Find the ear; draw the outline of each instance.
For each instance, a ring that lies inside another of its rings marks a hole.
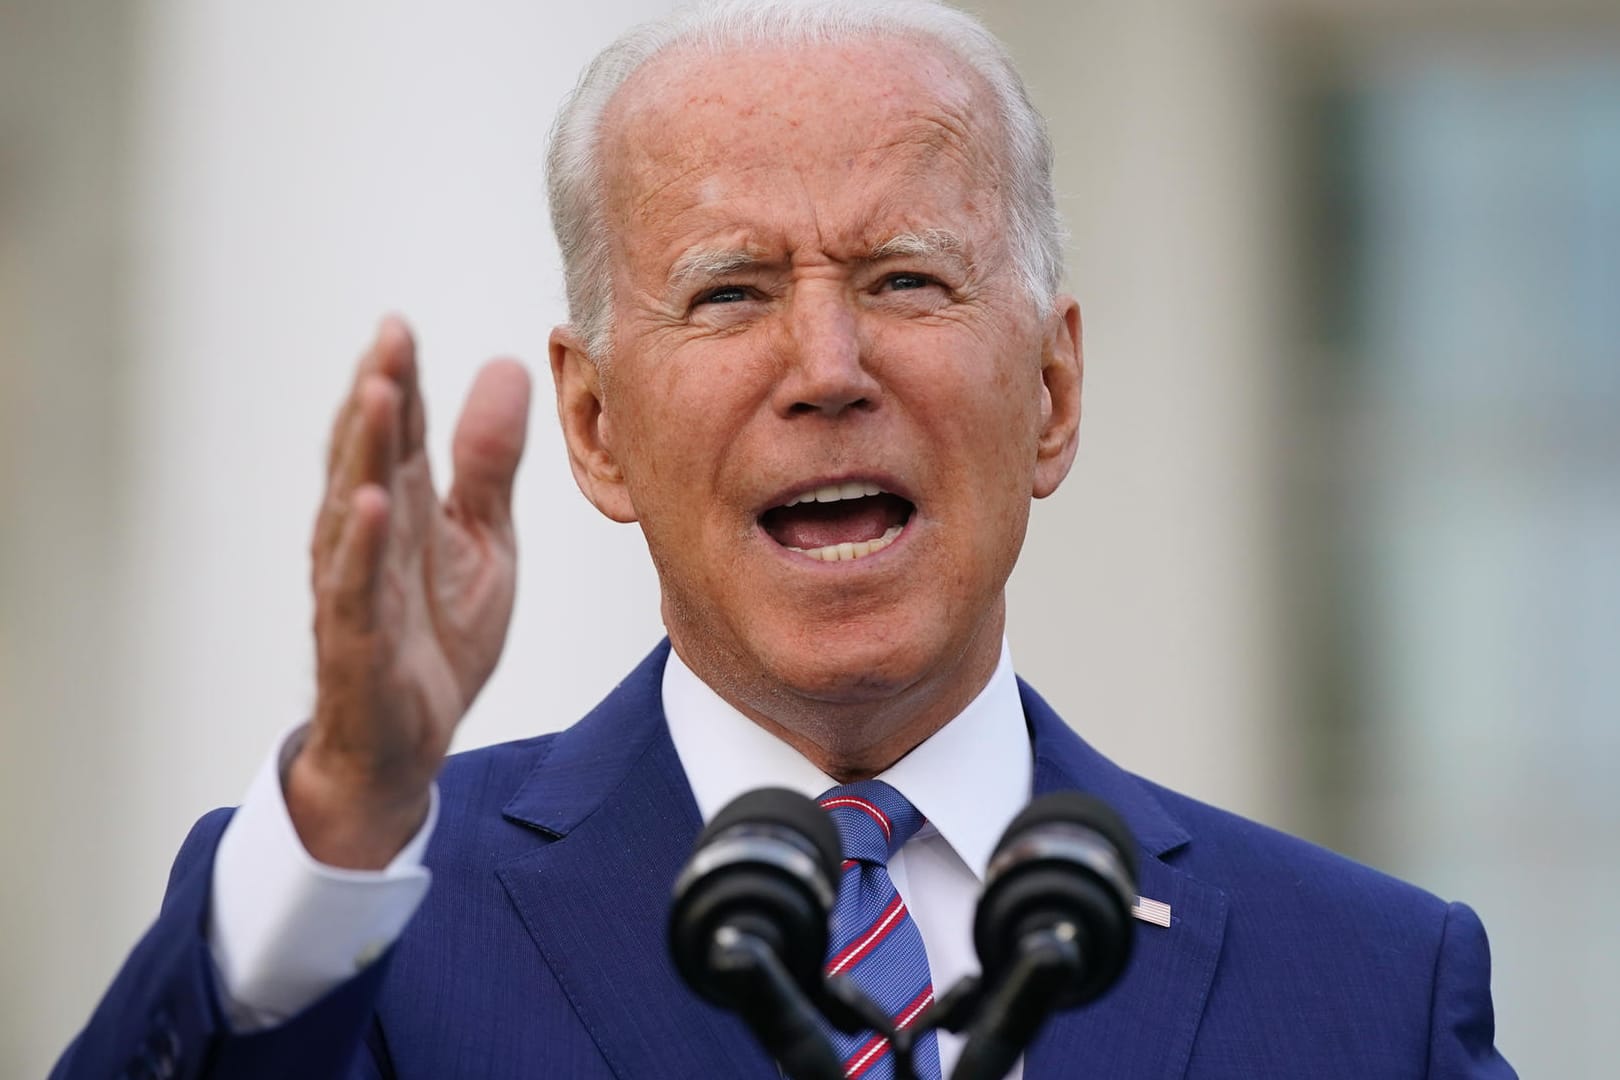
[[[614,453],[612,427],[606,410],[602,371],[586,352],[577,334],[567,325],[553,329],[549,342],[550,361],[555,387],[558,415],[568,452],[571,470],[580,490],[600,512],[615,522],[628,523],[637,520],[622,467]]]
[[[1068,474],[1076,454],[1081,408],[1083,357],[1080,308],[1073,296],[1061,295],[1056,298],[1054,313],[1048,318],[1042,357],[1042,423],[1037,444],[1033,491],[1034,498],[1044,498],[1053,493]]]

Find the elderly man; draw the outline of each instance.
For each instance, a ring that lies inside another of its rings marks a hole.
[[[833,949],[901,1024],[976,963],[968,940],[973,906],[997,834],[1033,793],[1083,788],[1115,805],[1142,847],[1142,893],[1169,905],[1164,925],[1142,923],[1128,973],[1100,1003],[1049,1022],[1018,1067],[1026,1077],[1511,1076],[1494,1049],[1484,933],[1471,911],[1127,775],[1089,749],[1010,671],[1002,591],[1022,545],[1030,499],[1054,492],[1074,458],[1082,382],[1078,305],[1058,291],[1060,243],[1044,129],[1000,47],[974,20],[939,5],[829,2],[710,5],[634,31],[595,60],[562,113],[549,159],[553,217],[566,264],[571,320],[550,342],[557,406],[577,484],[603,515],[640,524],[659,575],[667,639],[591,714],[565,733],[444,758],[454,728],[497,662],[513,601],[512,479],[523,447],[530,386],[520,366],[496,361],[479,374],[454,436],[455,478],[441,503],[428,474],[414,346],[400,321],[383,323],[337,419],[313,549],[319,693],[312,722],[283,743],[238,810],[204,817],[179,855],[161,917],[134,953],[56,1075],[516,1077],[776,1076],[740,1022],[691,996],[666,958],[662,929],[671,882],[705,819],[741,791],[773,783],[856,806],[879,804],[890,850],[847,870],[891,896],[884,948],[863,953],[857,927],[834,927]],[[849,1075],[889,1076],[891,1048],[872,1033],[834,1038]],[[945,1033],[918,1042],[919,1073],[948,1076],[961,1045]],[[882,969],[905,951],[914,986]]]

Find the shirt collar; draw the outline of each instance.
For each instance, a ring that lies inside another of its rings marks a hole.
[[[1002,830],[1028,802],[1032,791],[1033,757],[1008,646],[1004,638],[998,665],[985,687],[960,714],[878,777],[904,794],[929,820],[919,836],[937,832],[981,881]],[[704,822],[743,792],[766,786],[784,787],[814,798],[837,783],[791,747],[740,713],[694,674],[671,649],[664,671],[661,697],[671,736]]]

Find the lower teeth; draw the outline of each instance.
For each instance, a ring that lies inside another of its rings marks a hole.
[[[900,524],[887,529],[883,535],[872,540],[852,543],[848,542],[809,549],[789,546],[789,550],[801,553],[821,561],[847,561],[857,559],[876,552],[887,546],[897,538],[903,529]]]

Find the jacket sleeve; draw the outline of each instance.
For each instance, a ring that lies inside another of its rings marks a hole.
[[[1490,952],[1485,930],[1476,913],[1464,903],[1452,903],[1447,911],[1434,977],[1430,1016],[1430,1043],[1427,1075],[1432,1080],[1516,1080],[1516,1072],[1494,1047],[1494,1013],[1490,989]]]
[[[392,951],[282,1025],[242,1036],[232,1032],[219,1003],[205,934],[215,849],[232,812],[220,809],[203,817],[192,829],[176,858],[158,919],[133,950],[87,1024],[53,1069],[50,1080],[105,1080],[110,1077],[234,1080],[297,1076],[301,1080],[320,1080],[381,1075],[363,1044]]]

